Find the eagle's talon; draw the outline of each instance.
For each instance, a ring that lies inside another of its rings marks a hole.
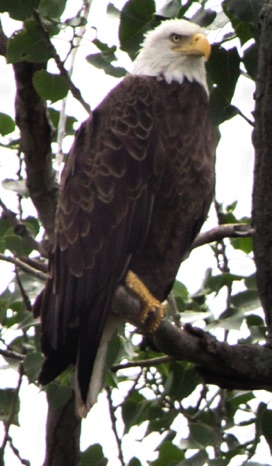
[[[152,295],[140,279],[131,271],[129,271],[126,277],[126,284],[130,290],[131,290],[136,294],[143,304],[139,317],[139,323],[142,330],[146,333],[154,333],[159,327],[161,322],[165,316],[165,306]]]

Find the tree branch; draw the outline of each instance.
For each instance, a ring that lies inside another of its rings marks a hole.
[[[44,281],[47,279],[48,275],[40,271],[35,269],[26,263],[20,260],[13,257],[6,256],[5,254],[1,253],[0,254],[0,260],[11,263],[18,267],[23,271],[32,275],[39,279]]]
[[[72,390],[70,399],[63,406],[54,409],[49,403],[50,408],[48,413],[46,429],[47,446],[46,451],[46,458],[43,466],[76,466],[79,462],[79,443],[81,424],[81,420],[75,416],[75,401],[74,393]]]
[[[40,219],[46,230],[49,238],[52,242],[54,234],[54,226],[58,192],[58,187],[52,167],[51,136],[51,128],[48,121],[46,107],[45,103],[36,92],[32,83],[33,76],[36,71],[45,67],[45,65],[25,62],[14,64],[14,68],[17,90],[15,102],[16,121],[21,133],[21,150],[24,154],[27,176],[27,185],[30,196],[38,212]]]
[[[217,241],[219,241],[225,238],[231,238],[246,237],[253,236],[254,230],[251,225],[244,223],[239,223],[235,224],[222,224],[206,232],[200,233],[193,242],[192,249],[196,248],[205,244],[211,243]]]
[[[272,392],[272,352],[268,347],[238,344],[232,346],[218,340],[208,333],[200,329],[187,325],[183,329],[179,329],[166,320],[164,320],[157,331],[153,335],[149,336],[155,346],[159,351],[177,359],[187,361],[195,364],[203,377],[205,382],[215,384],[223,388],[248,390],[257,389],[265,389]],[[141,304],[138,299],[131,295],[125,287],[121,286],[116,291],[113,303],[113,308],[114,312],[134,325],[138,326],[138,316],[141,308]]]
[[[272,102],[271,98],[272,94],[272,1],[266,3],[260,14],[260,32],[258,73],[256,83],[256,97],[255,116],[256,122],[253,134],[253,141],[255,148],[255,171],[253,191],[253,224],[255,229],[254,242],[254,252],[257,271],[257,283],[261,302],[265,312],[268,331],[268,338],[272,345],[272,231],[272,120]]]

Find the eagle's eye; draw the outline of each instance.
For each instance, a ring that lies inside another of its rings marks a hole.
[[[182,36],[176,33],[172,33],[174,34],[171,34],[170,38],[173,43],[176,44],[180,43],[181,39],[182,41]]]

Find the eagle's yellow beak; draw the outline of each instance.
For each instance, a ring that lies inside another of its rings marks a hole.
[[[198,33],[192,36],[187,42],[179,46],[175,47],[174,45],[173,50],[182,54],[183,55],[204,56],[205,60],[208,60],[209,57],[211,52],[211,46],[207,38],[204,34]]]

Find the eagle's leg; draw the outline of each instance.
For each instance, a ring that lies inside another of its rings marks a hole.
[[[162,320],[165,316],[165,306],[152,295],[140,279],[131,270],[127,274],[125,281],[128,288],[133,291],[140,300],[142,304],[142,308],[139,317],[139,322],[141,326],[143,326],[146,332],[151,333],[155,332],[158,328]]]

